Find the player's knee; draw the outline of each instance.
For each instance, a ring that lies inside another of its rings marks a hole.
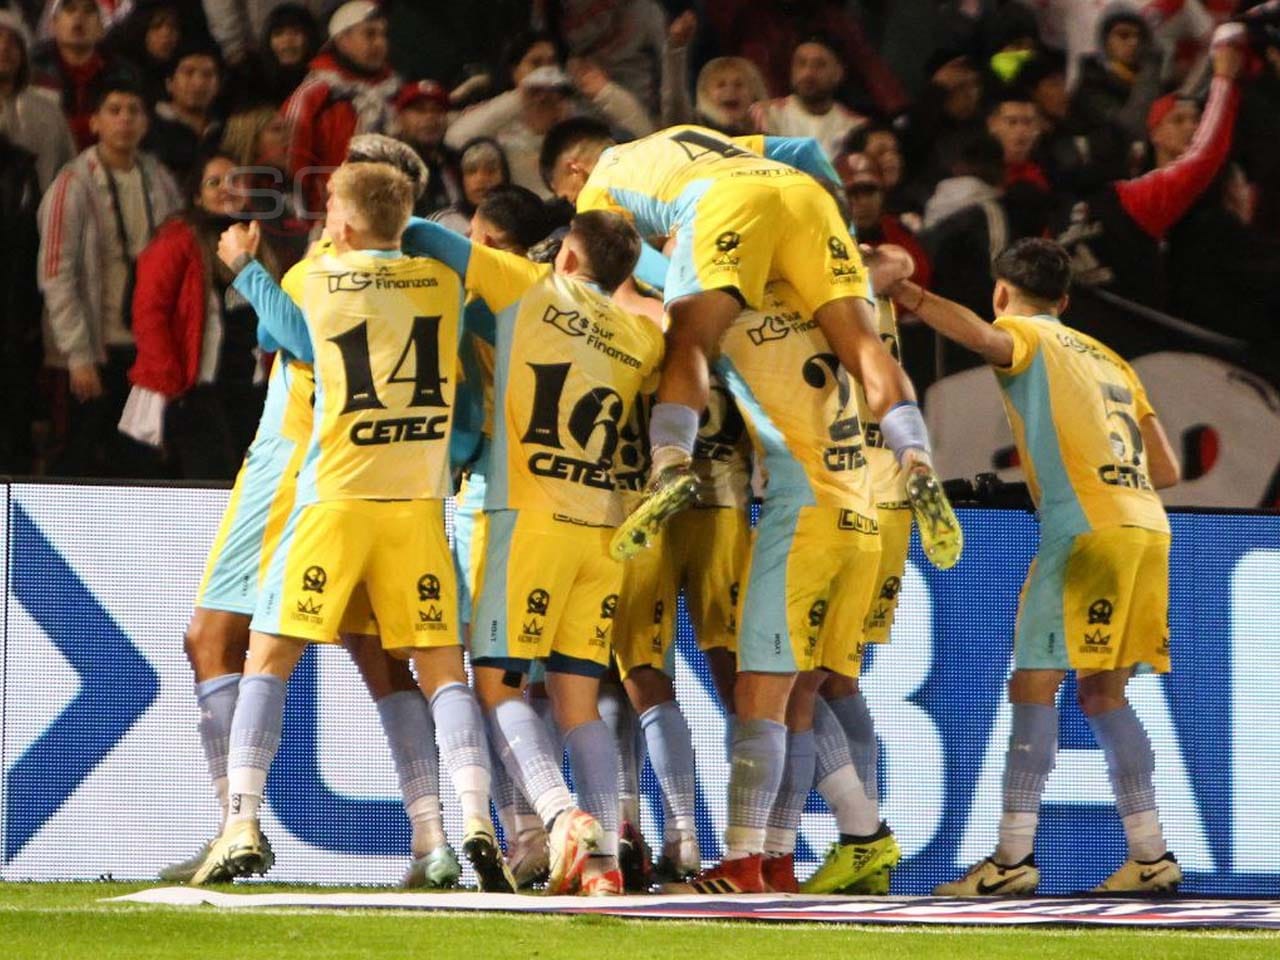
[[[821,694],[825,699],[834,700],[856,695],[859,691],[859,684],[857,678],[834,673],[828,673],[821,688]]]
[[[674,687],[670,679],[661,671],[650,666],[640,666],[629,671],[624,683],[628,694],[637,713],[642,713],[662,703],[676,700]]]
[[[242,671],[248,644],[247,632],[239,629],[233,630],[220,618],[196,616],[189,623],[183,637],[184,654],[198,679]]]

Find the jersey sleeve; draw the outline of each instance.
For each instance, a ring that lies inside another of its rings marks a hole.
[[[614,200],[608,188],[588,183],[583,189],[579,195],[576,206],[577,212],[585,212],[593,210],[604,210],[618,214],[626,218],[630,222],[635,221],[632,213]]]
[[[1025,371],[1031,363],[1038,348],[1038,340],[1033,333],[1015,319],[1002,316],[995,321],[995,326],[1010,335],[1013,341],[1013,356],[1008,366],[995,367],[996,372],[1004,376],[1015,376]]]
[[[668,258],[647,243],[642,242],[640,255],[633,275],[643,284],[659,292],[665,288],[667,272],[670,265]]]
[[[495,316],[519,300],[529,288],[541,280],[552,269],[547,265],[534,263],[521,256],[478,245],[472,245],[471,254],[465,277],[466,288],[484,301]]]
[[[438,223],[421,218],[412,217],[402,237],[402,250],[409,255],[431,257],[442,262],[465,280],[472,249],[471,241]]]
[[[259,262],[253,261],[236,276],[232,286],[250,303],[259,319],[258,338],[262,347],[267,350],[282,349],[303,362],[310,363],[314,362],[314,350],[303,312],[300,307],[302,281],[308,264],[305,260],[292,267],[278,285]]]
[[[1128,363],[1124,363],[1124,368],[1131,385],[1134,398],[1135,416],[1139,423],[1147,416],[1155,416],[1156,414],[1144,386],[1136,373]]]
[[[841,181],[839,175],[816,139],[809,137],[788,137],[753,135],[734,139],[734,143],[770,159],[793,167],[818,179],[839,185]]]

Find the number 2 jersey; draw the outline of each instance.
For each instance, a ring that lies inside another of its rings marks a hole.
[[[717,370],[737,401],[766,476],[765,500],[784,499],[801,506],[831,506],[854,511],[870,533],[876,529],[875,499],[851,377],[842,368],[817,323],[805,310],[795,289],[783,281],[769,283],[762,311],[744,311],[723,337]]]
[[[1168,532],[1168,521],[1161,500],[1150,483],[1140,423],[1154,412],[1137,375],[1125,361],[1100,342],[1050,317],[999,317],[994,324],[1012,336],[1015,348],[1010,366],[995,369],[1008,417],[1031,493],[1040,512],[1043,541],[1093,530],[1126,526]]]
[[[345,499],[432,499],[450,496],[449,446],[463,291],[457,275],[438,261],[375,251],[352,251],[341,254],[324,254],[306,262],[297,288],[315,352],[315,418],[309,447],[299,479],[298,504]]]

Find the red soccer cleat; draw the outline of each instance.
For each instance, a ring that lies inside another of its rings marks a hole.
[[[768,892],[762,872],[763,857],[760,853],[741,858],[723,861],[718,865],[697,875],[689,881],[689,885],[695,893],[710,895],[761,893]]]
[[[762,873],[765,885],[769,891],[780,893],[798,893],[799,889],[794,870],[794,853],[776,856],[769,856],[764,858],[762,866]]]

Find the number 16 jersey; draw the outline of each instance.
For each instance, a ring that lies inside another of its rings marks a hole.
[[[393,500],[446,498],[452,491],[449,469],[449,441],[455,385],[454,381],[463,297],[458,275],[436,260],[403,256],[397,251],[352,251],[341,254],[328,254],[306,262],[301,284],[301,304],[315,352],[315,415],[310,444],[300,475],[297,503],[353,499]]]

